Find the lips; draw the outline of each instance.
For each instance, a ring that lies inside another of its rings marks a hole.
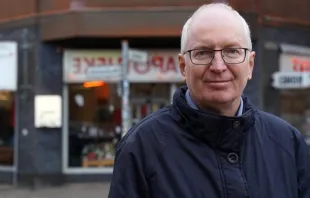
[[[227,85],[228,87],[231,81],[207,81],[206,84],[207,86],[217,89],[222,89],[227,87]]]
[[[223,80],[219,81],[206,81],[206,83],[223,83],[230,82],[230,80]]]

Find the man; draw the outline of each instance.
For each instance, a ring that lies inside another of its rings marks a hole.
[[[230,7],[224,4],[210,4],[203,6],[197,10],[184,26],[182,34],[181,51],[179,58],[180,70],[188,86],[178,89],[174,95],[173,104],[151,115],[132,128],[119,143],[109,197],[114,198],[260,198],[310,198],[310,159],[305,142],[299,132],[292,126],[279,118],[256,109],[242,93],[248,80],[252,78],[255,54],[252,50],[249,27],[243,18]]]

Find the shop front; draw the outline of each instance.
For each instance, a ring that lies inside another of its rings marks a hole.
[[[299,130],[300,130],[309,144],[310,146],[310,48],[306,48],[306,47],[282,44],[281,49],[282,53],[280,54],[279,61],[279,72],[276,72],[273,76],[273,87],[279,90],[280,94],[280,116],[289,122]]]
[[[121,88],[120,84],[121,80],[121,50],[67,50],[64,54],[63,64],[64,84],[64,111],[63,144],[63,171],[68,174],[81,173],[112,173],[116,146],[122,135],[122,107]],[[173,91],[183,82],[178,67],[177,50],[146,50],[148,54],[148,62],[145,64],[129,61],[127,77],[129,82],[129,120],[124,120],[132,126],[147,115],[171,103]]]

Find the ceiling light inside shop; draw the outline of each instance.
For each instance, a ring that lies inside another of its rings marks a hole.
[[[84,88],[86,88],[99,87],[104,85],[104,82],[102,81],[87,81],[89,82],[84,82],[83,85]]]

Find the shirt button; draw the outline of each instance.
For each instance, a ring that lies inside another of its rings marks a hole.
[[[238,155],[235,153],[229,153],[227,157],[228,162],[232,164],[234,164],[238,163],[239,159]]]
[[[236,129],[240,127],[240,121],[235,121],[233,124],[233,128]]]

